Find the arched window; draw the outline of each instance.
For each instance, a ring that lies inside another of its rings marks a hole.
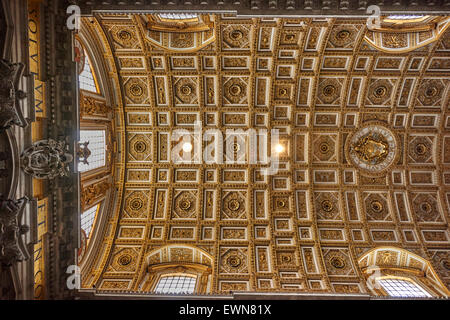
[[[409,279],[403,278],[396,278],[384,277],[379,279],[378,278],[378,282],[387,295],[394,297],[432,297],[431,295],[415,282]]]
[[[391,15],[387,16],[381,16],[377,22],[367,26],[368,30],[365,35],[364,38],[370,45],[384,52],[406,53],[425,46],[440,39],[450,25],[450,18],[443,16],[415,15]]]
[[[79,75],[79,83],[80,89],[98,93],[98,89],[97,87],[94,73],[91,67],[91,64],[89,58],[87,54],[84,54],[84,66],[82,71]]]
[[[215,29],[214,15],[207,14],[185,13],[160,13],[156,14],[150,14],[142,15],[140,20],[144,26],[145,37],[151,44],[161,48],[170,52],[195,52],[207,46],[215,40],[215,36],[214,27]]]
[[[418,255],[401,248],[382,246],[368,251],[358,258],[358,263],[361,269],[362,273],[366,278],[366,284],[371,293],[378,296],[407,297],[417,297],[421,298],[436,297],[446,297],[450,296],[450,292],[442,282],[429,261]]]
[[[161,247],[149,253],[146,259],[148,266],[140,278],[139,291],[161,294],[169,294],[173,293],[184,294],[204,294],[211,291],[212,280],[211,276],[213,260],[209,254],[197,248],[188,246],[176,245],[175,244]]]
[[[97,205],[90,208],[81,214],[81,227],[84,231],[86,235],[87,239],[88,238],[90,237],[90,233],[92,229],[95,219],[95,218],[100,206],[98,203]]]
[[[179,274],[168,274],[160,277],[156,286],[154,290],[155,293],[163,293],[161,294],[174,293],[191,294],[195,291],[197,276],[193,275]]]
[[[105,130],[80,130],[80,144],[86,144],[86,148],[90,151],[88,151],[89,155],[82,161],[78,163],[78,171],[83,172],[104,166],[105,166],[106,145]]]

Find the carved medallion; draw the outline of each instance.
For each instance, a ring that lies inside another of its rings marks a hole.
[[[174,200],[174,210],[172,214],[172,217],[177,219],[182,218],[196,218],[196,204],[197,190],[184,190],[182,191],[177,191]]]
[[[385,171],[396,159],[399,153],[397,149],[398,144],[396,138],[392,132],[386,128],[379,125],[370,125],[360,129],[350,137],[346,144],[346,154],[353,164],[363,170],[370,175],[378,175]]]
[[[65,141],[60,141],[58,142],[51,139],[34,142],[36,143],[29,147],[21,154],[21,165],[24,172],[31,175],[37,179],[52,179],[58,176],[64,176],[69,174],[68,164],[73,161],[73,156],[67,151]]]

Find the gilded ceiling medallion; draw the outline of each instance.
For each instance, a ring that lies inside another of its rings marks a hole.
[[[143,141],[137,141],[134,145],[134,150],[139,153],[145,152],[145,151],[147,148],[147,146],[145,142]]]
[[[240,205],[239,201],[235,199],[233,199],[228,202],[228,208],[233,211],[237,211],[239,209]]]
[[[365,161],[371,163],[377,164],[383,161],[386,157],[388,153],[388,145],[384,139],[375,134],[370,134],[359,140],[357,144],[353,145],[353,149],[357,154],[361,158]]]
[[[176,192],[176,195],[174,199],[174,211],[172,212],[172,216],[177,219],[181,218],[190,219],[196,218],[196,200],[197,192],[193,190],[181,190]]]
[[[427,214],[431,213],[433,208],[432,209],[432,205],[427,202],[425,202],[420,205],[420,207],[421,211],[426,214]]]
[[[139,96],[143,95],[144,91],[142,87],[141,86],[137,84],[134,84],[130,86],[130,93],[135,96]]]
[[[241,264],[241,259],[236,255],[231,255],[233,256],[229,256],[227,260],[228,265],[229,265],[234,268],[239,267]]]
[[[326,212],[331,212],[333,208],[333,206],[332,202],[328,200],[324,200],[323,202],[322,200],[321,206],[322,204],[322,209]]]
[[[239,152],[240,148],[240,144],[238,143],[233,143],[231,147],[232,151],[236,153],[237,152]]]
[[[396,138],[392,132],[381,125],[373,124],[362,128],[350,137],[346,144],[346,154],[353,164],[363,170],[370,175],[378,175],[385,171],[389,166],[393,164],[399,154],[398,149],[397,151],[398,145]]]
[[[421,143],[419,143],[418,145],[417,143],[415,150],[418,155],[422,155],[426,153],[427,149],[428,149],[425,144]]]
[[[377,87],[374,91],[374,95],[378,98],[382,98],[381,97],[385,96],[388,90],[385,86],[381,86]]]
[[[191,87],[187,85],[182,85],[184,86],[181,86],[180,90],[183,95],[190,95],[192,93],[192,89]]]
[[[238,40],[242,38],[244,36],[242,31],[238,30],[234,30],[230,33],[230,37],[234,40]]]
[[[142,200],[138,198],[133,199],[130,203],[130,208],[133,210],[138,210],[142,208],[144,204]]]
[[[125,30],[122,30],[118,32],[118,36],[120,39],[127,40],[131,39],[132,36],[131,33]]]
[[[329,145],[325,142],[323,143],[321,143],[319,147],[320,152],[323,153],[327,153],[330,149]]]
[[[381,212],[383,210],[383,206],[381,202],[376,200],[372,202],[371,205],[372,210],[377,213]]]
[[[340,257],[335,256],[330,259],[330,262],[332,266],[338,269],[340,269],[344,268],[346,264],[344,260]]]
[[[241,86],[237,84],[233,84],[229,89],[229,93],[234,96],[235,96],[239,95],[242,91],[242,90]]]
[[[331,96],[336,92],[336,88],[332,85],[328,85],[323,88],[323,94],[326,96]]]
[[[187,199],[182,199],[180,202],[180,208],[183,210],[188,210],[191,206],[192,205],[190,201]]]
[[[350,32],[347,30],[342,30],[338,32],[337,31],[336,37],[337,39],[344,40],[348,38],[349,36],[350,38]]]
[[[437,94],[439,90],[435,87],[430,87],[425,90],[425,96],[429,97],[433,97]]]
[[[132,256],[128,254],[123,254],[125,255],[120,256],[118,260],[118,263],[123,266],[129,265],[132,261]]]

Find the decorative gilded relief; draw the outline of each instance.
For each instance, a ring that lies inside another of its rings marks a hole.
[[[445,79],[423,79],[419,86],[418,93],[416,101],[417,101],[417,107],[421,106],[428,107],[440,107],[442,104],[445,92],[448,87],[449,81]]]
[[[364,201],[364,205],[366,214],[367,221],[392,221],[392,218],[390,214],[388,205],[388,201],[385,194],[381,193],[373,193],[363,192]]]
[[[148,90],[147,85],[145,79],[141,78],[130,78],[124,85],[125,92],[130,104],[143,104],[147,102],[148,100]]]
[[[248,90],[247,86],[248,80],[247,78],[235,77],[224,77],[222,81],[223,81],[223,103],[231,105],[244,105],[248,103]]]
[[[220,248],[220,256],[219,273],[224,273],[224,274],[228,273],[233,274],[243,274],[248,273],[248,248]]]
[[[393,133],[385,127],[377,125],[368,125],[358,130],[350,137],[346,143],[346,154],[353,164],[367,174],[372,175],[377,175],[388,169],[390,165],[392,165],[399,155],[398,143]]]
[[[175,105],[194,105],[198,104],[198,79],[189,77],[174,77],[173,79],[175,95]]]
[[[315,211],[318,220],[338,220],[342,219],[340,213],[340,208],[338,194],[337,192],[314,192],[314,203]]]
[[[135,272],[137,267],[138,259],[138,251],[135,250],[137,248],[117,247],[113,253],[113,259],[111,264],[107,272]]]
[[[117,50],[133,49],[137,50],[141,48],[138,36],[136,34],[136,29],[134,26],[124,25],[110,25],[109,30],[111,37],[112,35],[114,48]]]
[[[337,162],[336,147],[337,140],[338,138],[336,134],[325,135],[326,134],[313,135],[313,148],[314,162]]]
[[[412,210],[414,217],[417,222],[438,222],[442,221],[442,219],[438,202],[437,194],[429,193],[411,193],[410,198],[411,196],[412,202]]]
[[[240,24],[242,25],[226,25],[222,26],[222,33],[223,41],[222,46],[224,50],[241,49],[250,49],[250,25]]]
[[[221,219],[225,220],[230,219],[243,219],[247,218],[247,204],[246,197],[247,191],[224,191],[222,194],[222,202]]]
[[[148,214],[149,195],[149,191],[139,190],[135,191],[127,190],[126,193],[125,208],[124,213],[124,217],[129,218],[147,218]]]
[[[325,261],[325,266],[330,276],[345,276],[354,275],[354,271],[349,255],[348,249],[330,248],[322,248],[324,263]]]
[[[215,16],[207,14],[196,14],[195,17],[183,19],[171,18],[167,16],[162,17],[162,14],[149,14],[147,15],[141,15],[137,16],[138,20],[145,32],[145,40],[152,45],[158,48],[171,52],[196,52],[211,44],[215,39],[215,24],[214,22]]]
[[[151,161],[153,156],[152,155],[153,151],[152,150],[152,134],[134,133],[129,132],[128,135],[128,143],[129,147],[128,158],[129,161]]]
[[[392,97],[395,81],[395,80],[381,78],[379,79],[371,79],[368,90],[368,94],[366,100],[366,105],[371,106],[371,105],[376,106],[389,106],[392,102]]]
[[[414,163],[433,164],[433,156],[434,152],[433,151],[435,138],[434,136],[416,135],[409,136],[408,151],[407,149],[408,154],[407,163]]]
[[[172,216],[173,219],[193,219],[197,217],[197,190],[174,190],[174,196]]]
[[[342,49],[353,49],[355,44],[356,39],[358,34],[358,27],[362,27],[360,25],[344,24],[338,24],[333,27],[330,34],[327,46],[327,49],[337,48]]]

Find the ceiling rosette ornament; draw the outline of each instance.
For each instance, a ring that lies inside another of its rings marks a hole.
[[[376,176],[381,175],[395,162],[399,155],[398,146],[399,146],[398,141],[394,133],[385,127],[377,124],[372,124],[364,127],[355,132],[347,141],[345,150],[347,158],[357,167],[370,176]]]

